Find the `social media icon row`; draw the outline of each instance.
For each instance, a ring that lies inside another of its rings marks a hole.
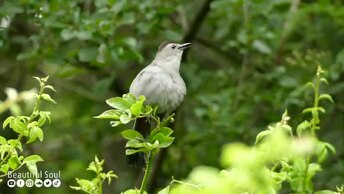
[[[48,187],[58,187],[61,185],[61,181],[58,179],[50,180],[52,179],[44,179],[46,180],[36,179],[37,180],[28,179],[24,181],[23,179],[13,180],[15,179],[9,179],[7,182],[8,187],[12,187],[11,188],[18,186],[16,187],[25,187],[23,186],[30,187],[34,187],[32,186],[39,187],[43,187],[41,186]]]

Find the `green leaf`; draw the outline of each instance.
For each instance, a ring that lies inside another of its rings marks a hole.
[[[171,128],[167,127],[161,127],[159,131],[161,133],[166,136],[170,136],[173,132],[173,130]]]
[[[52,103],[57,104],[50,96],[49,94],[42,94],[41,97],[45,100]]]
[[[41,83],[41,79],[39,77],[33,76],[34,80],[35,79],[40,83]]]
[[[150,106],[148,104],[145,108],[145,113],[146,115],[150,114],[153,110],[154,109]]]
[[[44,115],[42,118],[42,116],[38,119],[37,123],[37,127],[38,126],[40,127],[44,125],[46,121],[46,117]]]
[[[317,110],[323,113],[325,113],[326,112],[324,108],[322,107],[317,107]]]
[[[120,193],[123,194],[139,194],[140,192],[140,190],[134,189],[128,189],[130,190],[125,190],[127,191]],[[143,193],[144,194],[148,194],[145,190]]]
[[[94,118],[103,119],[112,119],[116,120],[120,118],[119,117],[124,113],[122,112],[121,111],[112,109],[113,110],[108,110],[104,112],[99,115],[94,117]]]
[[[0,167],[0,171],[4,173],[4,174],[8,174],[7,173],[9,169],[9,165],[7,164],[2,164]]]
[[[310,123],[306,120],[304,121],[298,125],[296,131],[297,131],[297,135],[300,136],[301,136],[302,132],[310,128],[311,124],[312,123]]]
[[[120,121],[124,124],[126,124],[130,122],[131,121],[131,117],[128,115],[122,114],[120,117]]]
[[[39,114],[40,116],[45,118],[48,119],[49,123],[51,123],[51,119],[50,118],[51,112],[47,111],[40,111]],[[38,126],[40,126],[39,124]]]
[[[126,139],[129,140],[135,139],[139,139],[144,140],[144,138],[141,133],[138,132],[138,131],[131,129],[129,129],[124,131],[120,134]]]
[[[110,125],[113,127],[115,127],[121,124],[123,124],[119,121],[110,121]]]
[[[323,142],[319,142],[317,146],[317,151],[316,149],[317,157],[317,162],[320,163],[321,163],[327,158],[328,152],[326,148],[324,143]]]
[[[33,121],[27,124],[27,127],[30,131],[34,126],[35,128],[38,124],[38,122],[37,121]]]
[[[332,98],[329,94],[322,94],[319,96],[319,100],[325,99],[331,102],[331,103],[335,103],[334,102]]]
[[[106,103],[110,106],[116,109],[122,110],[125,111],[129,110],[131,106],[131,102],[130,104],[127,100],[123,100],[125,99],[118,97],[114,97],[116,98],[113,98],[106,100]]]
[[[304,114],[310,112],[314,111],[313,110],[313,108],[308,108],[304,109],[302,113]]]
[[[328,84],[328,82],[326,78],[320,78],[320,81],[326,84]]]
[[[270,130],[265,130],[261,132],[256,136],[256,139],[255,144],[257,144],[265,137],[271,134],[272,131]]]
[[[270,47],[264,42],[260,40],[254,40],[252,44],[252,47],[256,49],[260,52],[264,54],[270,54],[272,52]]]
[[[3,136],[0,136],[0,145],[8,144],[7,143],[6,137],[5,139]]]
[[[71,186],[69,187],[75,190],[81,190],[86,192],[87,193],[94,193],[94,188],[96,187],[94,183],[91,181],[84,179],[80,179],[76,178],[77,184],[81,186],[80,187],[78,186]]]
[[[170,136],[173,132],[173,130],[171,128],[167,127],[163,127],[159,128],[155,128],[151,133],[150,135],[152,138],[155,134],[160,133],[161,133],[166,136]],[[150,139],[152,139],[151,137]]]
[[[336,152],[335,147],[329,143],[325,143],[327,142],[324,143],[327,149],[329,149],[334,155]]]
[[[8,124],[14,119],[16,118],[13,116],[9,116],[3,123],[3,129],[5,129]]]
[[[44,161],[39,155],[31,155],[27,157],[23,160],[23,163],[32,162],[34,163]]]
[[[338,194],[340,193],[329,190],[320,190],[322,191],[318,191],[313,194]]]
[[[308,173],[307,173],[309,177],[313,177],[316,173],[317,172],[323,171],[322,170],[322,169],[320,165],[316,163],[310,163],[308,166]]]
[[[27,144],[34,142],[37,138],[41,141],[43,141],[43,130],[39,127],[36,126],[34,127],[30,130],[29,137],[29,141],[28,139]]]
[[[159,140],[158,142],[157,140],[153,143],[146,142],[143,144],[147,151],[148,150],[155,150],[156,153],[159,151],[155,148],[159,148],[160,144],[159,146]]]
[[[98,48],[96,47],[86,47],[88,48],[83,48],[79,50],[78,55],[79,60],[82,62],[89,62],[95,60],[98,54]]]
[[[173,143],[174,138],[172,137],[166,136],[163,134],[159,132],[160,133],[158,133],[151,138],[150,142],[153,143],[157,141],[158,141],[159,145],[157,146],[160,148],[165,148],[169,146]]]
[[[135,116],[137,116],[141,114],[142,106],[143,108],[143,102],[145,101],[137,101],[137,102],[133,104],[130,108],[131,113]]]
[[[38,173],[37,166],[35,162],[27,162],[25,163],[28,169],[33,175],[37,175]]]
[[[239,165],[244,162],[246,162],[242,160],[245,159],[249,158],[254,159],[251,155],[252,153],[251,148],[250,148],[244,144],[240,143],[232,143],[224,146],[222,154],[220,160],[221,158],[221,164],[226,167],[231,166]]]
[[[48,76],[40,78],[43,83],[44,81],[44,83],[48,81],[49,77],[50,76]]]
[[[63,40],[67,41],[74,38],[76,36],[76,32],[70,29],[63,29],[60,34],[60,35],[62,39]]]
[[[315,86],[314,83],[310,82],[307,82],[306,85],[307,87],[311,87],[314,91],[315,90]]]
[[[29,171],[34,175],[38,174],[37,173],[37,167],[36,163],[44,160],[39,156],[37,155],[30,155],[32,156],[27,156],[29,157],[24,158],[23,163],[25,163]]]
[[[134,139],[132,139],[127,142],[125,147],[128,148],[141,148],[145,147],[144,143],[141,141]]]
[[[125,153],[126,155],[130,155],[140,152],[144,152],[144,149],[142,148],[140,149],[126,149]]]
[[[9,167],[13,170],[15,170],[21,163],[17,156],[12,156],[8,161]]]
[[[22,143],[17,139],[11,139],[7,141],[8,144],[15,148],[18,148],[21,152],[22,150]]]
[[[45,85],[44,88],[49,89],[55,92],[57,92],[54,88],[53,86],[49,85]]]
[[[90,31],[79,31],[75,33],[76,37],[81,40],[88,40],[92,39],[92,32]]]
[[[170,192],[170,186],[168,186],[158,192],[157,194],[169,194]]]
[[[27,132],[27,126],[22,122],[18,119],[14,119],[10,124],[11,128],[16,132],[20,134],[24,134],[25,132],[26,130]]]
[[[136,97],[132,94],[130,93],[125,94],[123,95],[123,99],[124,99],[131,104],[133,104],[137,101]]]
[[[108,186],[111,182],[113,177],[114,178],[118,178],[118,177],[112,170],[108,172],[107,171],[105,178],[109,179],[108,180]]]

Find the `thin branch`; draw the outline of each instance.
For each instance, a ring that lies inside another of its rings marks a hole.
[[[246,35],[248,38],[246,47],[246,51],[243,58],[241,69],[238,82],[236,96],[233,105],[235,107],[237,107],[241,97],[243,85],[243,81],[247,73],[246,71],[249,64],[250,51],[252,43],[252,41],[250,37],[250,23],[249,6],[247,0],[245,0],[243,4],[243,9],[244,25],[246,33]]]
[[[207,15],[210,10],[210,5],[213,0],[205,0],[201,8],[196,15],[196,16],[191,24],[189,29],[187,33],[184,35],[183,42],[193,42],[195,39],[196,35],[198,32]],[[159,162],[154,164],[156,165],[153,168],[152,176],[150,181],[147,187],[150,194],[151,193],[156,189],[158,176],[156,176],[156,173],[161,172],[162,164],[166,157],[166,154],[162,154],[164,155],[159,156]],[[186,49],[183,55],[183,59],[181,60],[185,60],[188,53]],[[163,152],[167,152],[166,148]]]
[[[183,42],[192,42],[195,38],[199,30],[207,15],[210,10],[210,5],[213,0],[205,0],[201,8],[194,18],[193,22],[192,22],[188,31],[185,35],[183,39]],[[183,60],[185,60],[187,56],[188,52],[188,50],[185,50],[183,56]]]

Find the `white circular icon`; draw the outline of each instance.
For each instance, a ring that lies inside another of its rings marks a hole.
[[[25,183],[26,182],[22,179],[18,179],[17,182],[17,186],[20,187],[24,187]]]
[[[26,186],[28,187],[32,187],[34,185],[34,181],[31,179],[27,179],[25,182]]]
[[[52,185],[52,181],[49,179],[45,179],[43,183],[45,187],[50,187]]]
[[[16,183],[17,182],[13,179],[9,179],[7,182],[8,187],[12,188],[15,187]]]
[[[61,185],[61,181],[59,179],[55,179],[52,181],[52,185],[55,187],[59,187]]]
[[[44,182],[40,179],[36,179],[35,182],[35,186],[38,187],[42,187],[43,183]]]

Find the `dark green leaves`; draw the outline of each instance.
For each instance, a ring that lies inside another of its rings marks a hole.
[[[78,53],[78,57],[80,61],[85,62],[89,62],[95,60],[98,54],[98,48],[96,47],[88,47],[90,48],[85,48],[81,49]]]

